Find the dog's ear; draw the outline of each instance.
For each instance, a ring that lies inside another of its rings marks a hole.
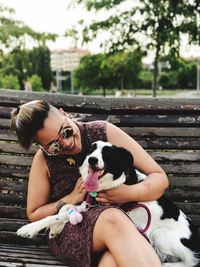
[[[134,184],[138,182],[137,175],[133,163],[134,165],[134,158],[132,154],[126,149],[122,147],[117,148],[119,149],[120,160],[120,164],[122,164],[127,180],[126,178],[126,184],[130,185]]]
[[[118,149],[118,153],[120,160],[121,164],[125,167],[127,168],[131,168],[133,166],[134,160],[133,155],[126,149],[122,147],[116,147],[117,151]]]

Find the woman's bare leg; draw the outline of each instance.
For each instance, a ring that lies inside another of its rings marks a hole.
[[[114,208],[110,208],[102,212],[97,221],[94,228],[93,237],[93,251],[98,252],[103,249],[107,248],[110,252],[117,265],[121,267],[147,267],[151,266],[158,267],[162,267],[158,257],[155,252],[151,246],[147,241],[138,231],[128,217],[121,211]]]
[[[119,267],[116,262],[115,260],[109,251],[106,251],[102,256],[100,259],[98,266],[99,267]]]

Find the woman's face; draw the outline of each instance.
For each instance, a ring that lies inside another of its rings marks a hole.
[[[81,138],[80,131],[77,125],[67,116],[63,112],[60,111],[56,112],[50,112],[47,118],[44,123],[44,127],[37,132],[36,139],[39,143],[44,151],[52,155],[58,155],[71,154],[71,155],[80,153],[82,149]]]

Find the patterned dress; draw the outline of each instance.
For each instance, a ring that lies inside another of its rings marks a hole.
[[[89,209],[87,212],[83,213],[83,220],[80,224],[74,225],[67,223],[62,232],[56,237],[48,241],[51,249],[54,255],[59,259],[71,267],[94,267],[99,255],[92,253],[92,236],[95,223],[102,211],[109,207],[102,206]],[[92,143],[98,140],[107,141],[106,130],[106,122],[102,121],[93,121],[95,122],[81,123],[77,123],[81,133],[82,145],[82,151],[80,154],[71,156],[70,155],[52,156],[45,155],[50,173],[50,180],[52,197],[51,201],[55,201],[71,193],[80,175],[79,171],[79,167],[82,163],[86,155],[91,144]]]

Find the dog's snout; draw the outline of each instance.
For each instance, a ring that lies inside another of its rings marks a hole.
[[[95,166],[98,162],[98,159],[95,157],[89,157],[88,161],[91,166]]]

